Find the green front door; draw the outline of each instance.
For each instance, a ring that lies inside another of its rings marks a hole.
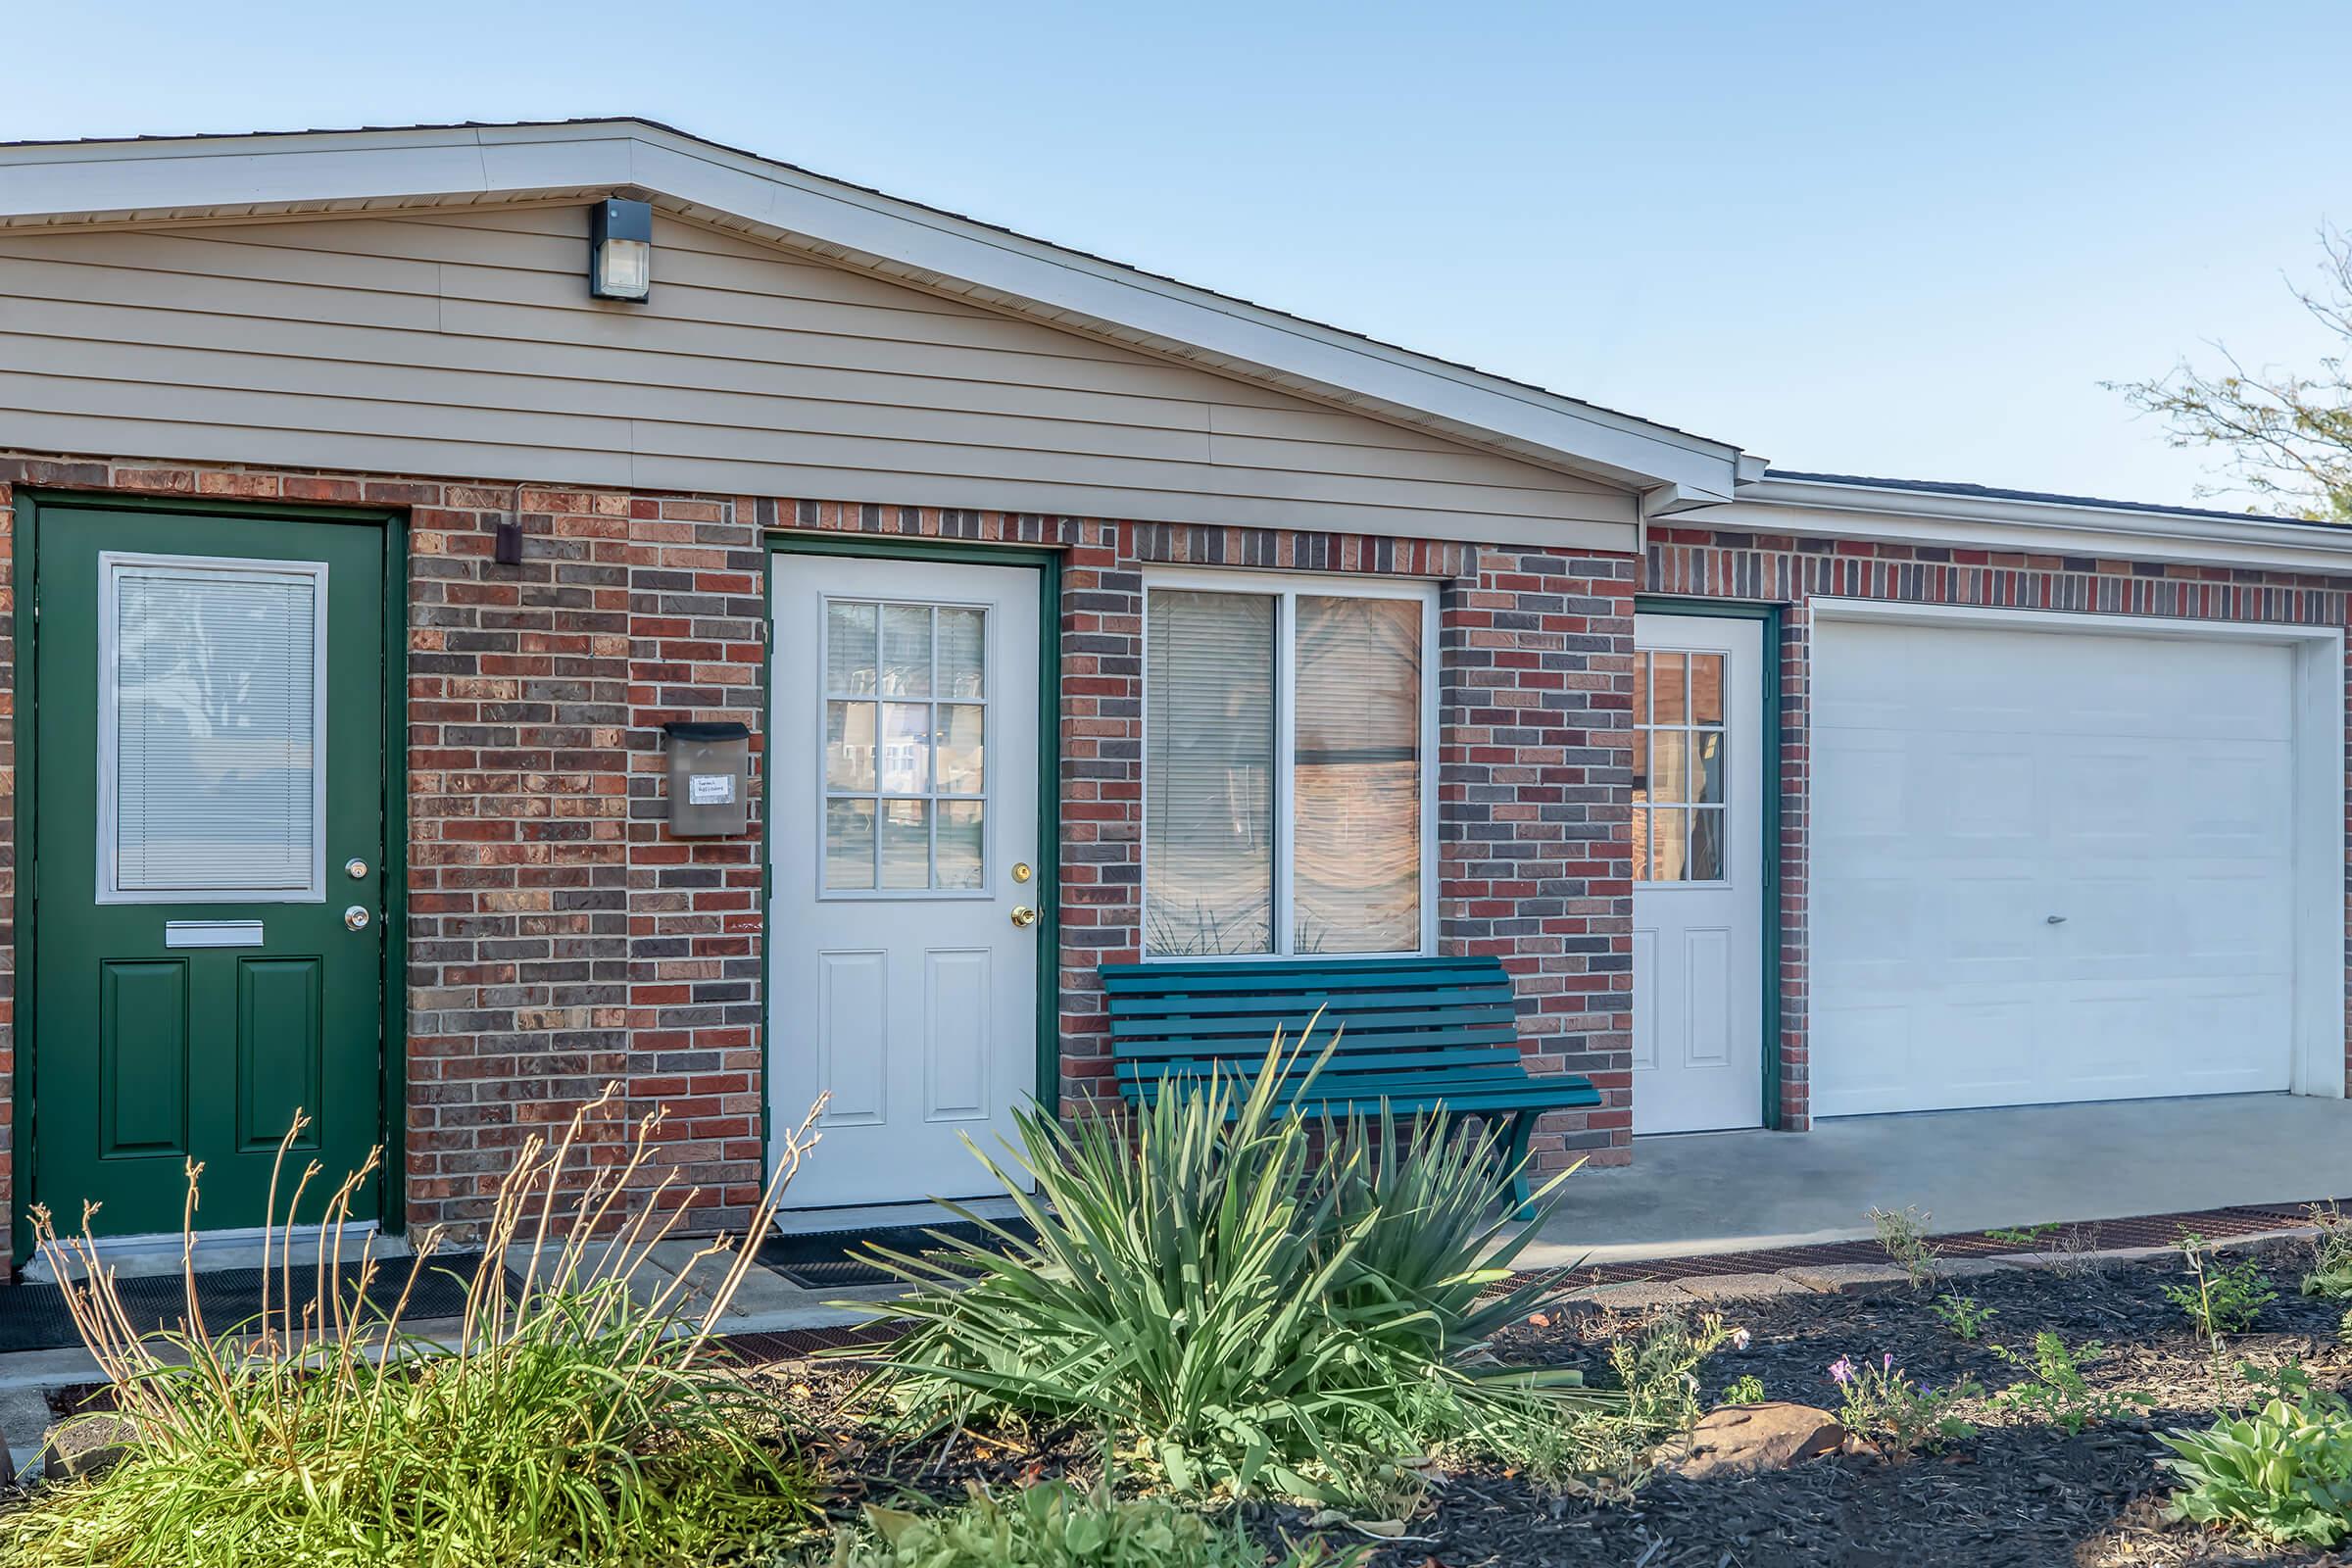
[[[187,1160],[203,1163],[198,1228],[226,1231],[264,1224],[274,1154],[298,1108],[309,1117],[279,1202],[311,1160],[323,1167],[299,1219],[315,1221],[321,1193],[358,1165],[381,1137],[384,531],[359,523],[41,504],[38,512],[35,665],[33,1197],[70,1230],[92,1201],[98,1233],[122,1237],[179,1229]],[[372,1190],[355,1211],[374,1217]]]

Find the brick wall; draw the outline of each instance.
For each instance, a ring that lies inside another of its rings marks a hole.
[[[1107,1094],[1106,1027],[1095,966],[1137,957],[1141,924],[1143,573],[1156,563],[1396,575],[1441,583],[1441,932],[1445,951],[1498,954],[1519,979],[1525,1047],[1539,1069],[1589,1071],[1608,1092],[1606,1106],[1552,1119],[1537,1147],[1555,1165],[1572,1150],[1612,1159],[1626,1153],[1630,882],[1624,836],[1633,560],[1529,555],[1449,543],[722,496],[645,493],[0,455],[0,529],[17,484],[72,491],[378,506],[410,518],[406,1177],[412,1225],[467,1225],[526,1135],[560,1123],[608,1081],[625,1086],[620,1120],[662,1106],[664,1154],[706,1190],[696,1229],[727,1224],[755,1198],[761,1167],[760,847],[755,840],[678,841],[663,825],[662,723],[731,716],[762,730],[764,532],[780,528],[1034,545],[1062,551],[1062,1108],[1073,1115]],[[0,1153],[12,1154],[12,941],[0,925]],[[13,919],[13,728],[0,708],[0,900]],[[0,553],[0,692],[13,691],[6,551]],[[522,521],[525,563],[502,567],[492,558],[495,523]],[[10,1202],[14,1158],[0,1159],[0,1208]]]
[[[1536,1163],[1548,1170],[1579,1156],[1600,1165],[1631,1158],[1632,876],[1629,831],[1634,559],[1537,555],[1489,548],[1477,551],[1446,587],[1441,599],[1443,934],[1447,950],[1499,956],[1517,978],[1523,1047],[1536,1070],[1584,1073],[1603,1092],[1601,1106],[1545,1116]]]
[[[1806,840],[1811,780],[1809,744],[1810,600],[1821,596],[1917,603],[2233,621],[2344,626],[2351,598],[2343,580],[2228,568],[1744,533],[1661,526],[1650,531],[1642,586],[1644,592],[1777,603],[1789,607],[1782,627],[1782,819],[1781,1110],[1784,1127],[1809,1127]]]
[[[465,1224],[485,1211],[488,1189],[529,1132],[559,1124],[608,1081],[625,1086],[615,1124],[662,1104],[665,1155],[704,1185],[713,1226],[748,1207],[760,1176],[759,1051],[759,850],[755,841],[676,841],[661,822],[662,722],[733,716],[760,728],[761,549],[739,501],[325,474],[0,457],[0,517],[16,483],[68,490],[382,507],[410,517],[406,1177],[412,1225]],[[494,522],[518,515],[527,536],[523,565],[492,562]]]

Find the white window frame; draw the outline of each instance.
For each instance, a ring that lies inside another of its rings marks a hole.
[[[1694,686],[1686,666],[1685,717],[1680,723],[1662,726],[1655,723],[1654,664],[1648,691],[1652,722],[1643,723],[1635,715],[1634,731],[1652,736],[1647,777],[1655,778],[1655,736],[1661,729],[1684,736],[1686,744],[1686,788],[1694,792],[1698,769],[1694,738],[1711,730],[1724,735],[1727,766],[1724,800],[1705,804],[1694,799],[1661,803],[1652,791],[1647,801],[1630,806],[1634,813],[1659,809],[1684,809],[1688,823],[1695,824],[1697,810],[1714,810],[1720,821],[1719,848],[1721,874],[1711,879],[1681,878],[1656,882],[1648,878],[1646,862],[1634,868],[1634,883],[1644,889],[1723,889],[1732,886],[1731,842],[1734,805],[1729,782],[1728,761],[1740,746],[1753,742],[1737,734],[1732,719],[1731,684],[1737,661],[1727,640],[1685,638],[1671,645],[1645,646],[1636,650],[1637,660],[1664,653],[1683,657],[1711,656],[1723,661],[1723,718],[1714,724],[1702,724],[1690,716],[1688,705]]]
[[[327,635],[328,566],[325,562],[146,554],[106,551],[99,558],[96,903],[100,905],[309,904],[324,903],[326,822],[328,651]],[[227,581],[281,582],[292,576],[312,579],[314,619],[311,861],[307,885],[301,888],[122,889],[119,884],[119,675],[121,584],[127,573],[176,576],[200,575]]]
[[[1375,579],[1251,570],[1152,570],[1145,575],[1143,624],[1139,634],[1142,701],[1139,766],[1139,956],[1147,963],[1325,961],[1436,956],[1439,925],[1438,754],[1440,691],[1439,587],[1427,579]],[[1152,955],[1145,941],[1152,889],[1149,848],[1151,664],[1149,649],[1152,594],[1164,591],[1245,594],[1275,600],[1274,752],[1272,774],[1272,876],[1270,932],[1276,951],[1261,954]],[[1421,608],[1421,675],[1419,739],[1420,929],[1418,948],[1408,951],[1298,954],[1288,950],[1295,937],[1293,891],[1296,666],[1296,602],[1300,596],[1359,598],[1418,602]]]
[[[995,898],[990,874],[997,862],[998,788],[1003,761],[988,755],[996,725],[1000,607],[995,600],[934,599],[826,591],[818,595],[814,758],[817,852],[813,871],[818,902],[982,902]],[[924,608],[934,612],[930,686],[934,695],[921,699],[892,699],[880,695],[837,698],[829,687],[831,608],[835,605],[876,605],[877,689],[880,664],[880,607]],[[924,704],[935,712],[940,706],[974,706],[983,709],[983,789],[978,795],[942,795],[936,792],[938,769],[936,733],[930,742],[930,794],[894,794],[881,789],[881,707],[894,701]],[[930,801],[931,873],[936,878],[939,804],[980,804],[983,821],[980,885],[968,889],[909,888],[888,889],[878,886],[882,808],[892,801]],[[827,805],[835,796],[875,800],[876,887],[835,889],[827,886],[824,839]],[[836,701],[872,702],[876,708],[876,789],[872,791],[833,791],[826,774],[826,721],[829,703]],[[983,614],[982,697],[975,699],[938,697],[937,611],[975,610]]]

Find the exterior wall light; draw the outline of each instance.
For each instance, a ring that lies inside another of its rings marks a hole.
[[[594,208],[589,279],[592,297],[643,303],[651,296],[652,212],[650,202],[610,198]]]

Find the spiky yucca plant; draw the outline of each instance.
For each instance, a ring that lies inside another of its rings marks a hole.
[[[957,1209],[992,1235],[985,1245],[940,1237],[947,1252],[924,1257],[876,1250],[876,1260],[912,1290],[882,1311],[914,1320],[879,1378],[906,1411],[936,1420],[1013,1415],[1087,1422],[1108,1428],[1128,1455],[1183,1493],[1274,1491],[1334,1500],[1363,1498],[1437,1448],[1478,1442],[1519,1420],[1557,1419],[1596,1399],[1571,1372],[1536,1373],[1497,1366],[1486,1350],[1493,1331],[1527,1312],[1548,1279],[1494,1294],[1535,1226],[1513,1235],[1493,1130],[1466,1137],[1442,1113],[1403,1127],[1389,1114],[1319,1126],[1288,1113],[1284,1100],[1305,1093],[1329,1058],[1278,1037],[1250,1082],[1220,1073],[1169,1082],[1129,1130],[1094,1120],[1066,1128],[1040,1110],[1024,1112],[1009,1166],[974,1150],[1035,1233],[1033,1240]]]

